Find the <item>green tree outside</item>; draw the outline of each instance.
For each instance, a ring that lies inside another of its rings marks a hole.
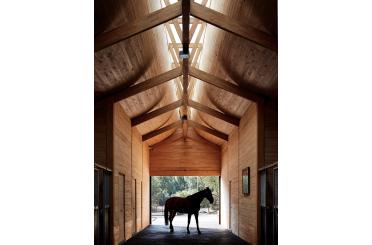
[[[200,206],[203,208],[208,208],[211,212],[215,211],[219,209],[219,177],[217,176],[152,176],[151,179],[151,197],[152,209],[155,210],[159,206],[163,206],[168,198],[174,196],[185,197],[193,194],[208,187],[211,189],[214,199],[214,203],[210,204],[208,200],[204,199]]]

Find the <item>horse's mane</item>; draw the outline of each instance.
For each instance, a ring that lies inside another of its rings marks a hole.
[[[196,198],[201,197],[201,193],[202,195],[204,191],[205,193],[205,190],[202,190],[186,197],[187,198],[193,199]]]

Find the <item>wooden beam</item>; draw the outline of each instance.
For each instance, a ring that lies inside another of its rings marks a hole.
[[[215,26],[244,38],[253,42],[259,45],[277,52],[277,39],[266,33],[253,27],[248,25],[243,22],[234,19],[228,16],[201,5],[191,1],[191,6],[190,11],[191,15],[204,21]]]
[[[206,26],[206,23],[203,23],[201,27],[202,28],[200,28],[195,40],[195,43],[199,43],[201,39],[202,35],[205,30]],[[199,55],[200,53],[200,49],[203,47],[199,47],[201,48],[195,49],[194,47],[193,49],[190,56],[190,63],[193,63],[194,58],[196,51],[197,50],[199,50]],[[198,59],[198,56],[197,58],[196,56],[194,64],[195,63],[196,63]]]
[[[145,141],[158,135],[165,132],[170,130],[174,128],[180,127],[182,124],[182,122],[181,121],[177,121],[169,125],[156,130],[150,132],[142,136],[142,141]]]
[[[169,48],[178,48],[178,49],[183,47],[184,46],[180,43],[170,43],[168,44]],[[189,46],[191,48],[201,48],[202,46],[202,44],[198,43],[190,43]]]
[[[165,113],[173,110],[181,106],[182,104],[182,100],[179,100],[160,108],[155,110],[148,113],[143,114],[133,118],[132,120],[131,118],[131,123],[132,127],[142,123],[156,117]]]
[[[228,123],[232,124],[236,126],[239,126],[240,119],[236,117],[222,113],[209,107],[192,100],[188,99],[187,104],[191,107],[195,109],[206,113],[212,116],[220,119]]]
[[[129,23],[126,23],[110,31],[104,33],[95,37],[95,51],[97,51],[138,34],[164,23],[181,15],[182,13],[181,2],[176,3],[149,14],[148,15]]]
[[[182,32],[182,36],[183,52],[184,54],[188,54],[189,53],[189,49],[188,51],[190,41],[189,40],[189,34],[190,16],[190,1],[192,0],[182,0],[182,27],[183,25]]]
[[[190,14],[190,1],[192,0],[182,0],[182,35],[183,55],[187,55],[187,57],[186,58],[182,58],[182,64],[183,84],[182,82],[183,88],[183,98],[185,101],[188,97],[188,93],[187,91],[189,83],[188,78],[189,80],[189,42],[190,44],[189,36]],[[185,115],[187,116],[187,107],[186,104],[183,110]],[[186,129],[187,131],[187,126]]]
[[[217,130],[213,129],[210,128],[200,124],[194,121],[190,120],[188,120],[189,126],[196,128],[198,128],[208,133],[226,141],[228,141],[228,135],[224,133]]]
[[[182,75],[182,68],[178,67],[154,77],[140,83],[134,85],[128,88],[110,93],[102,97],[100,100],[108,99],[109,98],[113,100],[113,102],[117,102],[139,93],[143,92],[151,88],[159,85]]]
[[[250,100],[256,102],[262,102],[263,100],[263,96],[254,92],[248,90],[241,87],[235,85],[227,81],[217,77],[213,75],[198,69],[194,67],[190,67],[189,70],[189,74],[194,77],[200,80],[208,83],[217,87],[225,90],[229,92]]]

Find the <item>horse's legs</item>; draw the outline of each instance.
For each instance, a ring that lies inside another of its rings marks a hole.
[[[188,213],[188,222],[187,229],[187,233],[190,234],[189,227],[192,214],[193,213]]]
[[[174,231],[173,227],[172,222],[176,214],[176,211],[172,210],[170,213],[170,218],[169,216],[170,224],[170,231],[173,232]]]
[[[198,212],[197,212],[193,215],[195,215],[195,218],[197,226],[198,233],[201,234],[200,229],[199,231],[198,217]]]

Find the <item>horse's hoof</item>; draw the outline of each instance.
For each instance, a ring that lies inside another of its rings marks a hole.
[[[200,230],[199,232],[198,230],[198,234],[201,234]]]
[[[187,231],[187,234],[190,234],[190,231]]]

